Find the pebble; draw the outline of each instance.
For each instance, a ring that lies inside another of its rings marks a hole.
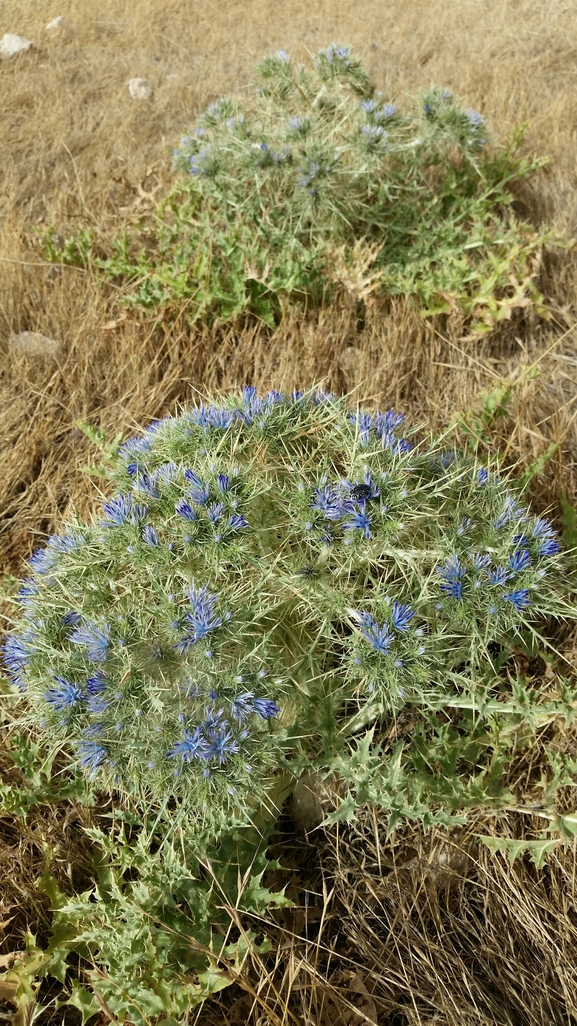
[[[128,88],[131,99],[136,100],[148,100],[152,95],[152,85],[144,78],[137,77],[129,80]]]
[[[5,59],[27,50],[33,45],[31,41],[12,33],[6,33],[0,42],[0,57]]]
[[[29,331],[22,331],[24,332],[12,335],[10,341],[12,347],[22,353],[34,356],[45,356],[56,357],[59,353],[60,348],[58,342],[50,338],[39,332]]]
[[[50,21],[46,26],[45,31],[55,35],[59,35],[69,37],[72,33],[72,27],[66,16],[59,16]]]

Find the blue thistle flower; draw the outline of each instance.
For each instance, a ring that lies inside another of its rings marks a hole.
[[[108,758],[108,752],[104,746],[94,741],[88,740],[80,742],[77,746],[77,750],[79,758],[79,763],[82,768],[87,771],[90,777],[93,777],[102,764]]]
[[[159,496],[159,491],[153,477],[147,473],[140,473],[137,471],[135,480],[133,484],[133,490],[144,492],[149,497],[156,500]]]
[[[465,567],[461,563],[457,554],[453,553],[450,557],[447,558],[444,567],[438,567],[437,572],[445,581],[454,582],[461,580],[465,575]]]
[[[538,556],[551,556],[556,554],[561,550],[558,542],[551,538],[547,538],[541,543],[538,549]]]
[[[225,508],[223,503],[212,503],[206,506],[209,521],[214,524],[222,517],[224,512],[224,508]]]
[[[351,49],[347,46],[339,46],[334,43],[327,47],[324,51],[321,51],[328,62],[332,64],[336,61],[344,61],[348,63],[348,58],[350,57]]]
[[[509,566],[514,573],[520,572],[531,566],[531,562],[530,555],[527,549],[522,550],[518,549],[509,556]]]
[[[367,611],[351,610],[351,615],[357,624],[363,627],[373,627],[376,622],[371,613]]]
[[[136,437],[136,436],[127,440],[120,448],[118,454],[121,459],[125,460],[131,458],[136,454],[140,454],[150,452],[152,446],[150,438],[144,437]]]
[[[473,526],[473,520],[469,517],[466,516],[462,518],[461,523],[457,531],[458,536],[462,536],[468,530]]]
[[[207,411],[203,403],[200,407],[190,410],[186,415],[188,420],[195,424],[202,427],[206,431],[209,426]]]
[[[388,134],[381,125],[365,124],[361,128],[361,132],[368,144],[370,144],[381,141],[381,145],[385,144],[388,137]]]
[[[483,569],[489,566],[491,562],[491,557],[487,554],[476,553],[474,557],[474,565],[477,570]]]
[[[185,762],[189,762],[196,758],[203,759],[207,757],[208,745],[206,740],[203,735],[203,728],[202,725],[195,727],[194,731],[184,730],[184,736],[182,740],[175,743],[167,754],[167,758],[180,758]]]
[[[378,411],[375,418],[375,427],[377,436],[381,438],[385,435],[389,435],[395,432],[397,428],[403,424],[405,419],[404,414],[400,413],[396,413],[392,408],[385,413]]]
[[[255,712],[253,703],[254,693],[249,691],[236,696],[231,702],[231,713],[234,719],[241,723],[245,723],[249,715]]]
[[[30,578],[25,578],[17,594],[18,599],[22,604],[27,604],[29,599],[35,597],[38,593],[38,587],[34,579],[29,577]]]
[[[211,733],[210,739],[207,743],[206,753],[202,756],[207,760],[217,758],[220,764],[224,764],[232,755],[237,754],[240,750],[240,746],[232,732],[226,725],[222,725],[219,729]]]
[[[395,435],[389,432],[384,432],[381,436],[382,442],[382,447],[390,450],[393,455],[402,455],[412,451],[413,447],[406,439],[397,439]]]
[[[395,105],[390,103],[385,103],[383,107],[374,114],[375,120],[379,121],[382,120],[387,120],[392,117],[396,113],[397,109]]]
[[[341,518],[347,511],[340,496],[337,493],[332,484],[328,484],[321,488],[315,488],[315,497],[311,504],[312,509],[316,510],[322,513],[325,518],[333,521]]]
[[[214,615],[214,608],[219,596],[209,594],[207,586],[203,586],[198,590],[194,584],[186,592],[192,606],[192,612],[186,613],[187,627],[187,635],[178,642],[175,648],[182,654],[199,641],[204,639],[209,633],[215,630],[223,624],[223,618]]]
[[[387,622],[385,622],[380,626],[371,618],[372,622],[360,627],[360,632],[363,637],[371,646],[376,651],[381,654],[387,654],[392,642],[394,641],[394,633],[392,633]]]
[[[335,395],[332,393],[328,393],[321,389],[319,389],[311,394],[311,401],[315,406],[328,405],[332,403],[335,399]]]
[[[100,526],[106,527],[115,526],[121,526],[128,523],[135,525],[146,518],[148,510],[147,506],[133,502],[132,496],[121,494],[116,497],[104,503],[103,510],[106,515],[106,519],[100,521]]]
[[[359,106],[365,113],[370,114],[375,112],[378,106],[377,100],[373,99],[363,100],[359,102]]]
[[[364,508],[364,503],[361,503],[362,508],[357,511],[353,511],[352,514],[351,519],[344,522],[343,527],[344,530],[358,530],[363,532],[365,539],[370,540],[371,538],[371,533],[370,529],[371,525],[371,521]]]
[[[536,518],[533,525],[532,532],[532,536],[535,538],[554,538],[556,534],[549,521],[544,518]]]
[[[67,626],[78,626],[82,622],[82,618],[81,614],[73,610],[67,612],[62,616],[60,621],[62,625]]]
[[[274,701],[260,698],[255,698],[253,702],[253,710],[261,719],[265,720],[274,717],[281,711]]]
[[[404,633],[408,631],[410,622],[413,618],[415,614],[409,605],[405,603],[399,603],[395,600],[392,605],[391,616],[391,620],[394,628]]]
[[[235,412],[224,408],[210,406],[206,412],[206,421],[208,426],[224,430],[228,429],[234,422],[236,418]]]
[[[286,50],[281,49],[276,52],[275,56],[276,56],[277,60],[284,64],[290,63],[290,57]]]
[[[490,584],[494,586],[503,586],[514,575],[503,566],[499,566],[494,570],[489,571],[487,576]]]
[[[145,543],[151,546],[157,546],[159,542],[158,534],[155,528],[149,525],[146,525],[142,533],[142,537]]]
[[[217,480],[218,487],[221,492],[225,493],[229,491],[230,487],[230,476],[223,474],[219,474]]]
[[[249,523],[242,514],[235,514],[230,516],[227,526],[234,530],[238,530],[249,526]]]
[[[86,700],[86,705],[89,712],[94,715],[100,715],[109,707],[110,703],[102,694],[90,694]]]
[[[104,629],[100,629],[97,625],[92,622],[87,621],[84,626],[77,627],[70,636],[70,641],[74,644],[88,647],[87,658],[93,662],[104,662],[107,656],[110,643],[110,632],[109,625],[105,622]]]
[[[521,612],[530,605],[530,594],[529,589],[521,589],[519,590],[515,590],[510,593],[503,595],[504,600],[511,602],[517,611]]]
[[[465,111],[465,114],[470,122],[474,127],[480,127],[483,123],[483,118],[481,114],[470,108]]]
[[[36,651],[34,644],[36,637],[35,632],[29,629],[18,635],[9,635],[2,648],[4,661],[12,680],[12,684],[21,692],[25,691],[27,685],[21,675],[23,670],[31,657]]]
[[[105,690],[108,684],[107,679],[101,669],[97,669],[92,676],[86,679],[86,689],[89,694],[95,695],[99,694]]]
[[[64,678],[55,675],[55,679],[61,687],[48,689],[44,694],[44,698],[47,703],[53,706],[55,710],[60,712],[73,707],[82,702],[83,697],[81,689],[78,684],[69,682]]]
[[[202,482],[200,478],[191,470],[187,469],[184,473],[184,477],[190,484],[188,495],[194,503],[201,505],[206,504],[210,495],[210,484]]]
[[[306,166],[298,168],[299,176],[297,179],[297,184],[304,188],[308,187],[319,175],[322,169],[320,163],[309,158],[306,161]]]
[[[457,555],[455,554],[447,558],[444,567],[437,567],[437,572],[444,581],[440,586],[440,590],[444,592],[450,597],[459,600],[462,598],[463,586],[463,579],[465,575],[465,568],[461,563]]]
[[[180,499],[175,504],[175,510],[177,514],[187,521],[196,521],[197,517],[196,513],[188,502],[184,499]]]
[[[488,484],[489,476],[488,471],[482,466],[477,473],[477,486],[480,488],[484,487]]]
[[[501,514],[499,515],[494,523],[494,527],[499,530],[506,526],[509,522],[519,522],[527,519],[527,515],[526,510],[517,503],[512,497],[508,497],[505,502],[504,508]]]
[[[370,438],[370,432],[373,425],[373,419],[371,414],[360,412],[354,412],[349,415],[350,422],[358,429],[360,442],[362,446],[369,444]]]
[[[287,124],[288,127],[291,131],[299,133],[306,129],[310,126],[310,122],[308,118],[304,118],[301,116],[295,116],[288,119]]]

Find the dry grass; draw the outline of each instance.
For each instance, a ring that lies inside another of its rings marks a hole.
[[[298,56],[336,39],[356,47],[379,86],[400,97],[432,83],[448,86],[485,114],[499,141],[517,124],[529,121],[524,150],[551,156],[551,164],[517,198],[519,213],[577,236],[577,3],[573,0],[446,0],[357,4],[349,0],[290,0],[272,5],[270,0],[139,0],[61,0],[5,0],[0,5],[0,33],[17,32],[35,41],[35,49],[1,65],[0,220],[0,572],[21,573],[23,558],[60,524],[72,506],[87,514],[98,495],[97,483],[79,468],[98,457],[77,427],[79,419],[126,432],[190,400],[195,391],[243,384],[301,386],[316,382],[404,408],[410,419],[441,426],[501,379],[519,380],[523,366],[539,366],[539,378],[522,380],[508,416],[496,425],[493,440],[512,464],[530,462],[554,440],[560,447],[534,491],[536,504],[554,509],[563,490],[573,502],[577,496],[577,274],[573,252],[547,254],[540,279],[554,315],[548,324],[520,315],[482,343],[466,341],[460,322],[424,324],[407,303],[374,305],[360,324],[354,301],[308,315],[289,314],[277,332],[249,324],[213,332],[177,325],[156,327],[120,309],[116,289],[103,289],[87,270],[43,265],[34,230],[54,223],[61,235],[86,225],[107,238],[140,212],[149,212],[170,181],[170,151],[198,111],[223,92],[247,88],[255,59],[282,46]],[[203,1011],[201,1022],[352,1024],[363,1022],[436,1026],[531,1026],[577,1022],[575,966],[577,959],[574,852],[559,852],[543,872],[522,861],[514,866],[476,846],[471,835],[424,838],[408,831],[392,845],[384,840],[380,823],[366,817],[355,828],[295,856],[295,874],[309,875],[290,924],[278,924],[274,963],[254,967],[248,980],[258,999],[232,991]],[[38,838],[66,847],[66,815],[28,824],[3,821],[0,836],[4,884],[2,920],[21,906],[0,950],[21,944],[25,922],[36,922],[34,879],[42,862]],[[38,330],[61,344],[57,359],[19,355],[9,341],[14,332]],[[126,81],[135,75],[149,78],[155,92],[149,104],[129,101]],[[75,33],[69,41],[47,38],[43,25],[60,13],[68,16]],[[450,878],[431,869],[451,844]]]

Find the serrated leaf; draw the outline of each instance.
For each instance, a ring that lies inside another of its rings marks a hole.
[[[509,861],[512,865],[520,855],[528,854],[537,868],[542,868],[545,862],[546,856],[561,843],[559,839],[547,839],[530,841],[526,840],[518,840],[481,835],[477,835],[478,839],[493,850],[502,852],[506,854]]]
[[[73,982],[72,992],[67,1000],[58,1003],[58,1008],[69,1005],[76,1008],[81,1014],[81,1020],[82,1026],[94,1015],[101,1013],[102,1009],[100,1004],[93,993],[86,988],[79,985],[77,981]]]
[[[354,819],[358,805],[355,799],[352,795],[348,795],[340,804],[336,810],[328,815],[324,821],[324,825],[331,825],[338,822],[344,822],[351,823]]]
[[[244,889],[240,900],[242,909],[247,911],[260,912],[272,907],[293,907],[294,903],[289,899],[285,897],[284,893],[271,891],[268,887],[262,885],[262,880],[265,870],[251,877],[248,883]]]

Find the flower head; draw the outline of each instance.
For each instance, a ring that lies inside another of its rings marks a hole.
[[[104,527],[117,526],[122,526],[126,524],[130,524],[134,525],[145,519],[148,511],[148,507],[134,502],[131,495],[121,494],[103,504],[103,511],[106,515],[105,519],[100,521],[100,525]]]
[[[55,675],[55,679],[60,686],[48,689],[44,694],[45,701],[53,707],[57,711],[63,711],[72,707],[82,702],[82,692],[80,687],[77,683],[72,683],[61,677]]]
[[[375,651],[381,654],[387,654],[390,647],[395,637],[386,621],[380,626],[373,620],[370,624],[368,623],[360,628],[360,632],[363,637],[371,646]]]
[[[401,603],[394,601],[392,606],[391,615],[391,620],[394,628],[404,634],[408,631],[410,622],[413,618],[415,614],[409,605],[405,603]]]
[[[90,740],[83,740],[77,746],[77,750],[80,766],[87,771],[89,776],[93,777],[103,762],[107,759],[108,755],[107,749],[102,745],[97,742]]]
[[[109,625],[105,622],[103,630],[92,622],[87,621],[83,626],[78,626],[70,636],[70,641],[74,644],[89,648],[86,654],[89,660],[95,662],[104,662],[107,656],[110,643],[110,634]]]
[[[530,604],[530,593],[528,589],[521,589],[519,590],[515,590],[510,593],[503,595],[504,600],[510,602],[518,612],[525,610]]]
[[[509,556],[509,565],[511,570],[515,573],[523,571],[531,566],[531,562],[530,555],[527,549],[518,549]]]
[[[185,479],[189,482],[189,486],[188,494],[192,501],[196,504],[202,505],[207,503],[210,495],[210,485],[208,482],[204,483],[201,480],[192,470],[186,469],[184,473]]]

